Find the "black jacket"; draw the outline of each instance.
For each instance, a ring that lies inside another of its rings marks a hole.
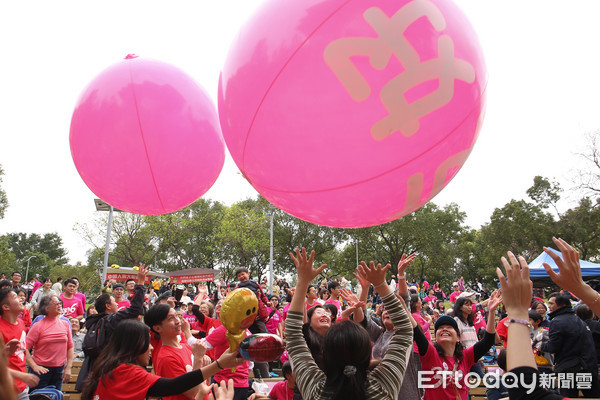
[[[578,317],[574,313],[571,307],[564,306],[548,314],[550,318],[549,338],[548,342],[542,344],[541,350],[555,354],[555,365],[557,366],[569,358],[578,357],[582,357],[589,371],[593,374],[597,374],[597,364],[595,347],[591,332],[587,325]]]
[[[133,319],[144,314],[144,306],[143,306],[146,289],[144,285],[136,285],[134,294],[130,306],[120,311],[111,314],[103,313],[91,315],[88,317],[85,323],[88,330],[92,330],[101,319],[105,319],[109,322],[106,325],[107,340],[112,334],[112,333],[119,322],[126,319]],[[86,356],[79,373],[76,385],[76,390],[81,391],[87,375],[91,371],[94,360],[87,356]]]

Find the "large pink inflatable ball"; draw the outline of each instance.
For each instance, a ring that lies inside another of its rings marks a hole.
[[[241,30],[231,49],[221,75],[219,94],[219,112],[222,130],[230,153],[247,180],[269,201],[296,217],[318,224],[339,227],[364,227],[384,223],[413,212],[438,193],[460,169],[472,149],[482,123],[486,74],[482,52],[475,33],[464,14],[450,0],[295,0],[291,1],[270,0]]]
[[[72,117],[70,133],[70,147],[75,166],[87,186],[101,199],[119,209],[133,213],[152,215],[174,212],[192,203],[205,193],[215,182],[223,166],[225,151],[215,106],[205,91],[189,76],[179,69],[166,63],[131,56],[106,69],[90,82],[79,98]]]

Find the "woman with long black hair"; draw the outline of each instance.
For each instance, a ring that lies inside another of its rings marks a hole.
[[[142,400],[148,397],[157,397],[178,395],[192,388],[224,368],[231,368],[240,364],[245,360],[236,353],[226,352],[216,361],[203,368],[184,374],[172,379],[162,378],[147,372],[145,368],[148,364],[152,348],[150,344],[149,327],[135,320],[124,320],[117,325],[108,344],[100,354],[93,367],[83,388],[82,399],[87,400],[104,400],[113,399]]]
[[[324,336],[323,357],[324,371],[318,368],[308,348],[302,332],[302,324],[305,310],[304,299],[299,296],[293,297],[286,323],[287,347],[296,376],[296,381],[304,400],[320,399],[349,400],[380,399],[396,400],[401,385],[412,340],[411,327],[407,314],[385,280],[385,274],[389,267],[375,266],[372,261],[368,267],[363,261],[359,267],[359,273],[375,286],[381,295],[394,326],[394,336],[383,359],[373,371],[368,371],[371,354],[371,343],[369,335],[363,327],[352,321],[338,322],[328,329]],[[304,247],[301,251],[296,248],[296,255],[289,253],[296,266],[298,277],[296,289],[298,293],[304,293],[311,281],[321,273],[326,265],[313,269],[314,251],[308,256]]]

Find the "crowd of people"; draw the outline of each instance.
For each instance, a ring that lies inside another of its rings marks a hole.
[[[564,258],[545,248],[560,268],[558,274],[547,267],[548,274],[563,291],[553,293],[546,299],[534,295],[525,260],[509,252],[497,273],[501,289],[489,291],[478,280],[467,286],[462,276],[452,284],[452,291],[446,295],[438,282],[432,284],[407,279],[415,255],[403,256],[389,281],[385,277],[392,266],[361,262],[355,271],[356,285],[345,277],[330,280],[323,272],[326,266],[313,267],[314,253],[301,248],[289,254],[296,267],[297,277],[295,288],[281,278],[269,289],[266,280],[254,281],[245,267],[236,271],[236,282],[216,281],[212,290],[203,282],[196,286],[174,285],[156,281],[146,286],[147,267],[140,265],[137,278],[121,283],[106,281],[102,294],[89,305],[76,277],[54,283],[48,278],[23,288],[18,271],[0,283],[0,331],[4,352],[0,356],[0,364],[8,364],[7,374],[0,368],[0,390],[11,399],[25,399],[37,389],[60,386],[71,379],[74,359],[82,362],[76,385],[84,400],[161,398],[172,399],[364,399],[469,399],[469,376],[486,378],[484,360],[499,367],[493,385],[487,384],[487,399],[514,398],[550,399],[567,397],[600,397],[598,371],[600,352],[600,295],[582,280],[577,251],[561,239],[554,239]],[[246,334],[267,333],[280,336],[287,345],[281,359],[270,363],[245,361],[237,352],[230,352],[226,329],[221,322],[221,309],[227,294],[238,288],[247,288],[257,296],[258,311]],[[265,394],[253,389],[252,380],[279,376],[284,379]],[[510,374],[518,379],[516,386],[503,378]],[[494,348],[499,342],[504,349],[499,352]]]

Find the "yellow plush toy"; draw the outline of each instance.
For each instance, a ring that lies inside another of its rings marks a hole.
[[[229,345],[229,351],[233,352],[237,350],[240,344],[246,335],[246,329],[254,323],[258,310],[258,300],[256,296],[251,290],[244,288],[238,288],[227,295],[222,305],[220,318],[223,325],[227,331],[226,335]]]

